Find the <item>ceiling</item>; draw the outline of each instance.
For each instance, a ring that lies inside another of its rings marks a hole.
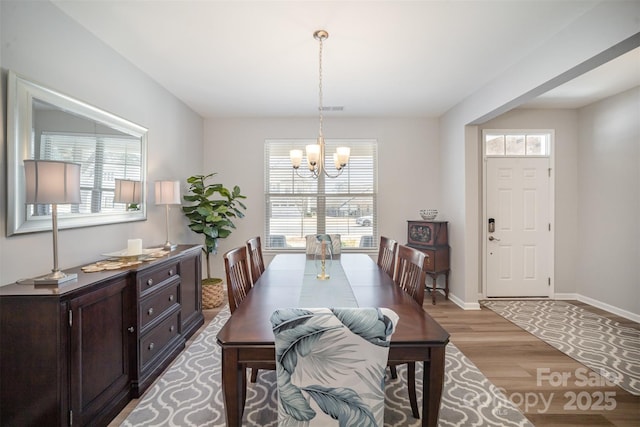
[[[323,66],[323,106],[342,107],[342,111],[327,113],[346,117],[379,116],[437,117],[479,89],[569,25],[596,4],[597,0],[515,1],[322,1],[118,0],[51,0],[64,12],[204,117],[314,116],[318,107],[318,67],[319,43],[312,37],[315,30],[326,29],[330,36],[324,43]],[[610,95],[640,84],[640,57],[637,50],[631,59],[612,61],[609,69],[569,83],[526,105],[530,107],[548,106],[574,108],[591,102],[603,94]],[[613,83],[617,86],[605,88],[605,83]]]

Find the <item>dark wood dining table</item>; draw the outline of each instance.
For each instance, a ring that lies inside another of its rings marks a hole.
[[[218,344],[222,347],[222,380],[227,426],[234,427],[241,425],[246,396],[247,381],[244,364],[249,363],[267,364],[275,361],[274,338],[269,318],[277,308],[300,307],[301,288],[308,258],[305,254],[278,254],[272,261],[243,301],[217,335]],[[450,335],[407,294],[396,286],[388,275],[381,270],[368,254],[342,254],[334,258],[333,263],[340,263],[359,307],[387,307],[399,314],[399,321],[393,334],[388,359],[393,362],[424,361],[423,382],[422,425],[436,427],[438,423],[438,415],[444,378],[445,350]],[[318,280],[317,287],[326,285],[323,281]]]

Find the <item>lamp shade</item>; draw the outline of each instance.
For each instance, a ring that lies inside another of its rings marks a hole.
[[[156,205],[181,204],[180,187],[180,181],[155,181],[155,201]]]
[[[76,163],[48,160],[24,160],[26,192],[26,198],[25,202],[28,204],[77,204],[81,202],[80,189],[80,175],[81,165]]]
[[[141,182],[139,181],[119,179],[115,179],[115,183],[114,202],[116,203],[135,204],[139,204],[141,201]]]

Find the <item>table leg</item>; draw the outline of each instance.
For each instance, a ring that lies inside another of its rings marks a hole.
[[[442,392],[444,380],[445,350],[444,346],[440,347],[432,347],[430,350],[430,362],[424,362],[423,373],[423,408],[422,427],[437,427]]]
[[[225,405],[226,425],[229,427],[240,427],[244,408],[246,393],[246,378],[244,366],[238,363],[238,350],[222,348],[222,382]]]

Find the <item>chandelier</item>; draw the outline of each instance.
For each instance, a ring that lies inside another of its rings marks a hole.
[[[329,174],[325,167],[325,144],[323,132],[323,114],[322,65],[323,41],[328,38],[328,33],[324,30],[317,30],[313,35],[315,39],[319,41],[319,105],[318,109],[319,113],[319,135],[315,144],[311,144],[306,146],[307,165],[311,175],[307,177],[317,178],[323,174],[330,178],[336,178],[341,174],[349,161],[350,151],[350,147],[338,147],[333,155],[333,159],[334,165],[337,171],[335,175]],[[303,177],[299,172],[299,168],[302,162],[303,154],[302,150],[296,149],[290,151],[290,157],[293,168],[298,176]]]

